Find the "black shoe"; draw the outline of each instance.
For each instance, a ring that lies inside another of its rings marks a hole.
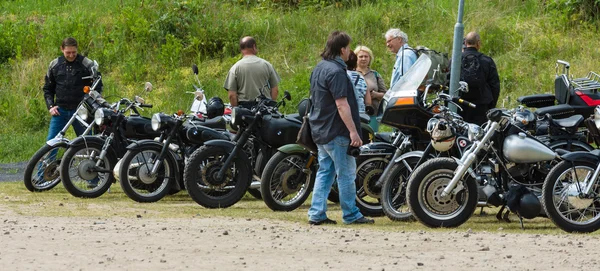
[[[367,218],[363,216],[363,217],[360,218],[350,223],[346,223],[349,224],[374,224],[374,220],[372,219]]]
[[[337,224],[337,222],[328,218],[324,219],[326,220],[317,221],[313,221],[311,220],[310,219],[308,223],[311,225],[315,225],[330,224]]]

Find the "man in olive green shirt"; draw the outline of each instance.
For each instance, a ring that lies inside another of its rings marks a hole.
[[[272,100],[276,100],[278,95],[278,84],[280,80],[279,76],[269,62],[255,55],[258,51],[256,46],[256,42],[254,38],[248,36],[240,39],[240,49],[243,57],[231,67],[224,84],[224,88],[228,91],[228,96],[232,106],[240,106],[250,107],[261,93]]]

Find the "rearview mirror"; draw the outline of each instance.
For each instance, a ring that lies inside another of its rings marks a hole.
[[[192,67],[193,73],[197,75],[198,73],[198,66],[195,64],[194,63]]]
[[[146,82],[145,85],[144,90],[148,92],[152,91],[153,86],[150,82]]]
[[[468,83],[464,81],[459,81],[459,87],[458,91],[465,93],[468,93],[469,92]]]
[[[291,94],[287,91],[284,91],[284,99],[288,100],[289,101],[290,101],[292,97],[291,98]]]

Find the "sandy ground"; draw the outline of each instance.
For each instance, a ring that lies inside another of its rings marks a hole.
[[[304,224],[255,219],[211,218],[168,219],[124,218],[99,219],[75,217],[35,217],[18,215],[0,204],[0,269],[6,270],[257,270],[508,270],[599,270],[600,259],[595,252],[600,244],[599,237],[595,236],[563,234],[559,235],[549,235],[473,232],[469,230],[453,230],[442,232],[381,232],[354,226],[311,226]]]

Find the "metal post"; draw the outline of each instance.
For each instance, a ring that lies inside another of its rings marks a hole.
[[[460,75],[462,52],[462,45],[464,33],[463,16],[464,4],[464,0],[459,0],[458,14],[457,23],[455,24],[453,45],[452,56],[450,84],[450,93],[454,98],[460,94],[458,92]],[[453,112],[457,112],[456,106],[450,103],[450,108]]]

